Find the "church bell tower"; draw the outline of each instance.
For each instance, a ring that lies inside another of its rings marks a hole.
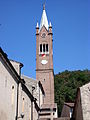
[[[36,31],[36,79],[40,81],[41,82],[45,92],[45,94],[43,102],[43,106],[44,106],[51,109],[50,106],[54,106],[54,80],[53,65],[53,45],[52,34],[53,36],[52,29],[51,21],[49,25],[48,22],[48,21],[45,9],[45,4],[43,7],[43,11],[40,24],[40,28],[38,23],[37,22]],[[52,108],[53,110],[53,107]]]

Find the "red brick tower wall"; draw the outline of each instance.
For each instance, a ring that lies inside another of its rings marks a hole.
[[[54,102],[54,81],[53,66],[53,54],[52,39],[52,27],[49,27],[49,30],[48,30],[43,26],[39,32],[39,28],[37,26],[36,31],[36,79],[41,81],[42,84],[45,92],[44,103],[45,104],[53,104]],[[40,52],[40,44],[42,44],[42,47],[44,43],[45,45],[48,44],[48,53],[46,53]],[[47,63],[46,64],[42,64],[43,59],[44,61],[45,59]]]

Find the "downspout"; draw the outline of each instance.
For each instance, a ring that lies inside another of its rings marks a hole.
[[[31,100],[31,120],[33,120],[33,100]]]
[[[40,85],[39,87],[39,109],[40,107]],[[38,112],[38,120],[39,120],[39,110]]]
[[[33,120],[33,100],[31,100],[31,120]],[[33,92],[35,89],[34,85],[33,87],[32,85],[32,95],[33,97]]]
[[[17,86],[17,97],[16,110],[16,115],[15,120],[19,119],[18,118],[18,108],[19,100],[18,102],[19,98],[19,85],[20,81],[18,81]],[[20,68],[19,71],[19,75],[21,79],[21,69],[23,66],[24,65],[20,63],[19,68]]]
[[[15,120],[19,119],[18,118],[18,101],[19,89],[19,81],[17,84],[17,99],[16,103],[17,101],[16,106],[16,116]]]

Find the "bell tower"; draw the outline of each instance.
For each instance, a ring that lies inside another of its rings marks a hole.
[[[51,106],[54,106],[54,79],[53,64],[53,45],[52,36],[53,36],[52,29],[51,21],[49,25],[48,22],[48,21],[45,9],[45,4],[43,7],[43,11],[40,24],[40,28],[38,23],[37,22],[36,31],[36,79],[39,80],[41,81],[39,82],[41,82],[45,92],[44,100],[43,101],[43,105],[42,105],[43,107],[51,109],[50,105]],[[53,110],[53,107],[52,108]]]

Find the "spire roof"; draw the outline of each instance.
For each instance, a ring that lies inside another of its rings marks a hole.
[[[43,5],[43,11],[40,24],[40,31],[42,27],[45,26],[48,31],[48,21],[45,9],[45,5]]]

